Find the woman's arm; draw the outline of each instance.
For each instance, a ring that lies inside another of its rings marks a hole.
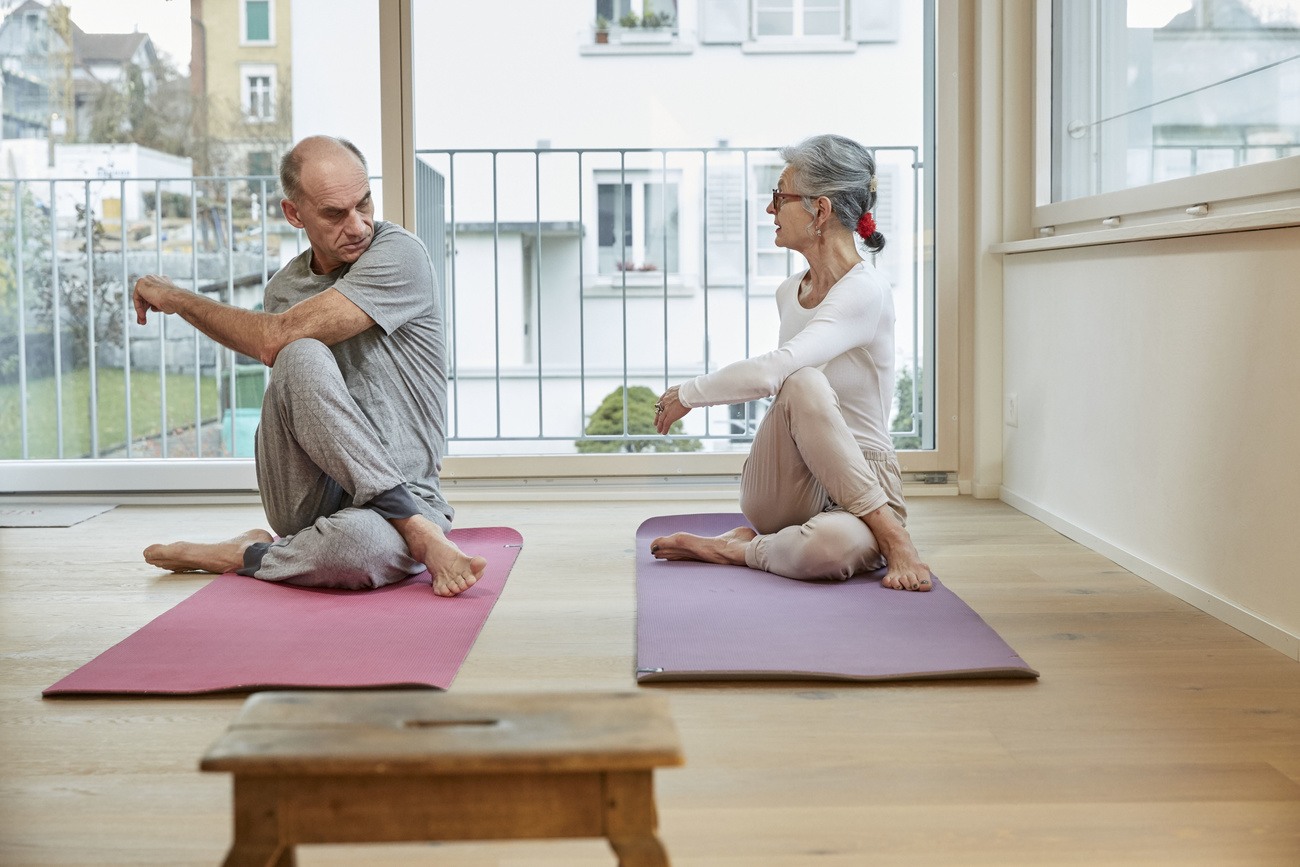
[[[833,288],[818,308],[818,312],[803,329],[775,350],[730,364],[720,370],[683,382],[676,398],[685,407],[738,403],[775,394],[789,374],[804,367],[818,367],[850,350],[868,343],[874,338],[884,301],[882,288],[856,280]]]

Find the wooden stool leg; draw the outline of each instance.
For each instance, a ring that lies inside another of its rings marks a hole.
[[[619,860],[620,867],[670,867],[667,853],[655,833],[657,825],[654,801],[652,771],[605,773],[605,817],[606,835]]]
[[[634,838],[610,838],[609,843],[619,859],[619,867],[670,867],[666,851],[656,836],[651,833],[649,836]]]
[[[234,782],[234,842],[223,863],[223,867],[295,867],[296,863],[293,847],[280,841],[279,814],[279,787],[274,779],[241,777],[236,775]]]
[[[268,847],[256,845],[241,846],[237,842],[229,851],[223,863],[223,867],[297,867],[293,848],[286,846]]]

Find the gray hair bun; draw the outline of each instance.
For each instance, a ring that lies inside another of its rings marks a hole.
[[[811,137],[796,145],[780,148],[779,155],[792,169],[798,190],[804,194],[804,208],[815,213],[812,203],[822,196],[829,198],[835,217],[853,233],[863,215],[875,209],[877,183],[875,159],[871,152],[857,142],[839,135],[826,134]],[[877,230],[863,241],[871,253],[879,253],[885,247],[885,237]]]

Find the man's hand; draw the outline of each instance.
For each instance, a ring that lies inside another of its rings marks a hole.
[[[671,427],[674,423],[689,413],[690,408],[682,405],[678,396],[679,385],[668,388],[656,403],[655,423],[658,433],[662,435],[668,434]]]
[[[178,310],[174,294],[184,292],[167,277],[155,275],[147,275],[136,281],[133,296],[133,304],[137,314],[137,323],[141,325],[146,324],[148,312],[174,313]]]

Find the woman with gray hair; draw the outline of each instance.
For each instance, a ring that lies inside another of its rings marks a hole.
[[[781,321],[778,348],[669,388],[656,403],[656,427],[661,435],[694,407],[738,403],[772,395],[776,397],[758,429],[741,480],[741,509],[753,527],[740,527],[715,538],[678,533],[654,539],[651,549],[655,558],[743,565],[797,579],[845,578],[888,565],[884,585],[897,590],[931,590],[930,569],[920,559],[907,531],[900,472],[887,424],[893,400],[894,314],[890,282],[862,257],[856,240],[874,254],[886,243],[873,220],[877,183],[874,157],[864,146],[838,135],[821,135],[779,151],[786,164],[767,210],[776,224],[776,244],[803,254],[810,268],[786,279],[775,293]]]

